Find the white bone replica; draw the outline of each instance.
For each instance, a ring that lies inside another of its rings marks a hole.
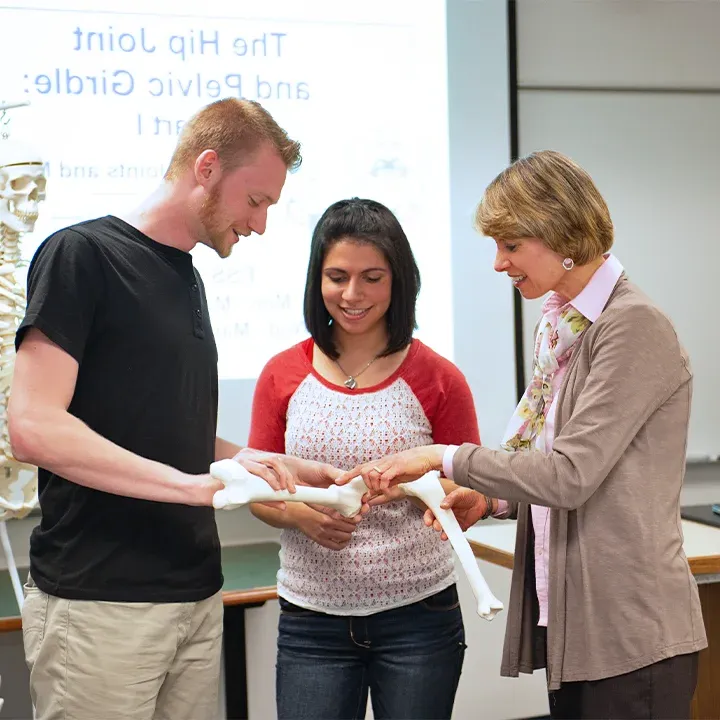
[[[221,460],[210,465],[210,475],[223,483],[225,487],[214,494],[213,504],[216,509],[231,509],[253,502],[283,501],[312,503],[331,507],[347,517],[355,516],[360,510],[363,496],[368,490],[361,476],[355,478],[346,485],[317,488],[297,485],[295,494],[285,491],[275,491],[261,478],[252,474],[234,460]],[[414,482],[404,483],[399,486],[405,493],[419,498],[431,509],[440,523],[457,555],[466,574],[478,604],[477,611],[482,618],[490,620],[503,609],[503,604],[493,595],[478,566],[469,544],[453,513],[440,507],[445,494],[436,472],[431,472]]]
[[[225,488],[215,493],[212,503],[216,509],[231,509],[251,502],[290,501],[318,504],[335,509],[344,517],[351,517],[360,512],[363,496],[368,490],[361,477],[356,478],[343,487],[334,485],[328,488],[317,488],[298,485],[295,493],[274,490],[261,478],[252,474],[241,465],[233,460],[221,460],[210,465],[210,473],[212,477],[223,482]]]
[[[407,483],[402,483],[398,486],[408,495],[419,498],[430,508],[442,527],[459,559],[478,604],[477,609],[478,616],[491,621],[497,613],[503,610],[503,603],[496,598],[490,589],[481,572],[471,548],[453,512],[439,507],[445,496],[445,492],[439,480],[439,473],[432,471],[415,481]]]

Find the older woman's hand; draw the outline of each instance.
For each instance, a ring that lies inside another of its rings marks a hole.
[[[248,466],[248,462],[266,466],[276,473],[280,479],[284,479],[287,489],[291,492],[295,492],[295,484],[305,485],[320,488],[327,488],[334,484],[335,479],[342,475],[342,471],[326,463],[322,463],[284,454],[262,451],[250,448],[244,448],[234,456],[233,460],[243,465],[252,472]]]
[[[440,508],[452,510],[463,532],[488,515],[488,503],[484,495],[468,488],[457,488],[445,496]],[[441,533],[441,540],[449,539],[431,509],[427,509],[423,518],[426,525]]]
[[[343,485],[358,476],[362,476],[369,489],[374,493],[380,492],[393,485],[416,480],[432,470],[442,470],[443,457],[446,445],[427,445],[406,450],[402,452],[384,457],[380,460],[362,464],[343,474],[335,480],[336,484]]]

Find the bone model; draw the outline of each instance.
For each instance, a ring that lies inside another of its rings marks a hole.
[[[344,486],[332,486],[328,488],[319,488],[297,485],[295,494],[288,491],[276,491],[262,478],[250,473],[240,464],[232,460],[221,460],[210,465],[210,473],[212,477],[223,482],[225,488],[215,493],[212,503],[216,509],[231,509],[252,502],[290,501],[319,504],[336,510],[345,517],[351,517],[360,512],[363,496],[368,490],[361,476]]]
[[[503,610],[503,604],[493,594],[483,576],[470,546],[453,512],[439,507],[445,496],[445,492],[439,480],[439,474],[433,470],[414,482],[402,483],[398,486],[408,495],[418,497],[430,508],[442,527],[458,557],[469,582],[478,604],[476,613],[485,619],[492,620],[497,613]]]
[[[337,510],[342,516],[351,517],[360,512],[363,495],[368,491],[362,477],[353,478],[347,485],[318,488],[297,485],[295,494],[285,491],[275,491],[261,478],[250,473],[240,464],[232,460],[221,460],[210,465],[210,475],[223,483],[224,488],[216,492],[213,499],[215,509],[233,509],[251,502],[285,501],[320,504]],[[398,485],[406,494],[418,497],[430,508],[441,525],[458,557],[477,601],[477,613],[485,619],[490,620],[503,609],[503,604],[493,595],[478,566],[469,544],[452,511],[441,509],[440,505],[445,495],[437,472],[431,472],[416,481]]]

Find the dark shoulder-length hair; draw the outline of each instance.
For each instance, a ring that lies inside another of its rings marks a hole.
[[[386,316],[388,335],[388,343],[381,356],[387,356],[404,348],[411,342],[413,332],[416,328],[416,302],[420,287],[420,274],[407,237],[395,215],[385,205],[369,199],[352,198],[339,201],[327,208],[319,220],[313,232],[304,297],[304,317],[306,326],[317,346],[331,359],[340,357],[334,342],[330,315],[324,303],[321,289],[323,263],[330,248],[337,242],[343,239],[374,246],[384,255],[391,271],[391,300]]]

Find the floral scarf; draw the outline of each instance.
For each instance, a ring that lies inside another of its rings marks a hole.
[[[542,438],[546,419],[553,400],[552,380],[555,373],[571,353],[574,346],[591,322],[571,305],[567,304],[561,309],[555,330],[547,314],[543,315],[536,337],[533,367],[533,376],[508,425],[502,447],[509,452],[529,450]]]

